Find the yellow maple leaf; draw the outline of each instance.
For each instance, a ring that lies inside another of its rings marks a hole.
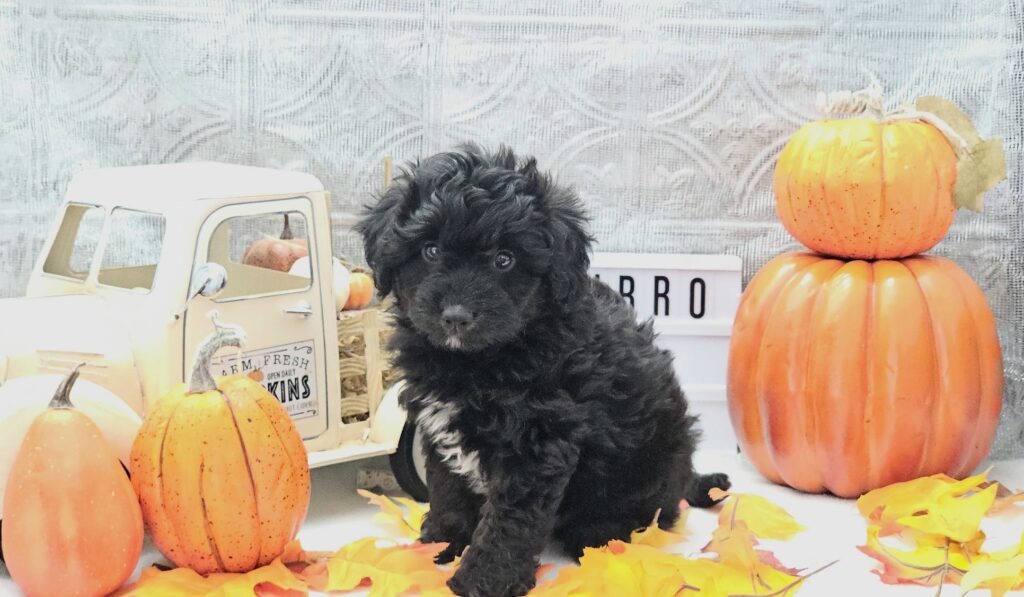
[[[868,527],[867,545],[858,547],[862,552],[878,561],[883,566],[872,571],[886,584],[915,584],[927,586],[934,586],[945,583],[956,583],[967,570],[978,555],[965,550],[963,546],[947,540],[944,545],[918,545],[912,551],[881,543],[879,527],[873,525]]]
[[[731,521],[731,524],[721,524],[713,531],[711,541],[701,550],[706,553],[711,552],[717,553],[719,562],[745,570],[753,570],[759,561],[756,549],[757,541],[756,537],[743,521]]]
[[[251,597],[255,595],[306,595],[308,591],[306,583],[295,576],[278,557],[270,564],[246,573],[218,573],[203,577],[191,569],[179,568],[164,571],[152,566],[143,571],[138,581],[118,592],[116,597],[192,597],[198,595],[209,597]]]
[[[530,597],[616,597],[676,595],[687,588],[696,590],[695,586],[686,583],[680,565],[685,559],[678,555],[661,551],[649,545],[613,541],[601,548],[586,548],[577,567],[567,567],[560,570],[556,578],[539,586],[530,593]]]
[[[857,500],[858,510],[869,523],[880,526],[883,535],[899,532],[901,525],[900,519],[928,511],[937,507],[947,507],[953,504],[953,500],[976,490],[986,484],[987,470],[980,474],[958,481],[943,474],[934,475],[904,482],[896,483],[867,493]]]
[[[940,494],[934,503],[926,505],[922,511],[900,517],[895,522],[905,527],[932,534],[945,536],[955,542],[963,543],[971,541],[978,536],[982,519],[994,502],[998,486],[994,484],[983,490],[969,495],[956,496],[948,492]]]
[[[1024,554],[1019,554],[1007,559],[997,559],[990,557],[986,557],[973,563],[968,571],[964,574],[960,584],[964,593],[980,588],[988,588],[993,597],[1002,597],[1005,593],[1018,587],[1024,582]]]
[[[392,524],[396,526],[403,537],[415,539],[419,538],[424,518],[429,509],[429,506],[407,498],[399,497],[391,498],[365,490],[359,488],[358,494],[368,499],[370,503],[379,507],[381,511],[375,518],[387,524]]]
[[[661,510],[657,511],[650,525],[642,529],[631,532],[630,544],[647,545],[657,548],[661,548],[679,543],[684,538],[683,533],[690,510],[685,500],[680,505],[680,512],[679,517],[671,530],[662,529],[658,524]]]
[[[614,540],[604,547],[586,549],[578,567],[562,568],[555,579],[542,584],[531,593],[531,597],[626,597],[667,596],[734,597],[743,595],[774,596],[790,595],[799,589],[805,578],[829,566],[802,576],[800,571],[783,566],[771,552],[755,549],[759,540],[749,525],[752,520],[766,537],[789,537],[804,528],[783,510],[762,497],[745,494],[729,494],[734,497],[704,550],[706,557],[690,558],[658,550],[659,539],[648,543],[636,540],[663,536],[653,533],[644,536],[634,532],[632,544]]]
[[[765,539],[787,540],[806,528],[795,520],[788,512],[759,495],[728,492],[713,487],[709,493],[713,500],[720,500],[726,497],[732,497],[724,506],[719,515],[719,525],[728,524],[730,520],[742,521],[751,532],[758,537]]]
[[[347,545],[326,560],[327,580],[322,588],[326,591],[347,591],[366,584],[370,585],[370,597],[392,597],[413,589],[423,592],[442,590],[452,571],[439,568],[434,562],[434,558],[446,545],[440,544],[387,545],[380,547],[376,538],[366,538]]]

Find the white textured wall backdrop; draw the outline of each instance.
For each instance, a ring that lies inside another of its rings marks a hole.
[[[209,159],[305,170],[318,175],[335,195],[335,250],[358,258],[358,244],[344,223],[380,182],[380,157],[387,152],[402,160],[443,149],[463,139],[509,143],[578,188],[588,204],[602,249],[661,252],[729,252],[744,257],[747,278],[772,255],[797,246],[776,220],[770,184],[773,163],[788,135],[814,114],[815,92],[861,86],[866,68],[880,76],[893,101],[936,92],[960,103],[985,133],[1006,139],[1011,179],[988,196],[985,215],[960,213],[949,238],[936,250],[961,264],[983,286],[999,320],[1009,378],[997,453],[1024,455],[1024,202],[1021,186],[1024,88],[1022,0],[787,0],[782,2],[722,0],[660,2],[391,0],[371,2],[92,0],[86,3],[0,0],[0,296],[19,296],[70,174],[86,167]]]

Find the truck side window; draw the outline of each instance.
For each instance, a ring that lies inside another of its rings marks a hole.
[[[157,266],[160,260],[165,230],[165,218],[161,215],[120,208],[116,208],[111,212],[109,229],[107,242],[102,259],[98,279],[100,284],[122,288],[151,290]]]
[[[97,206],[71,203],[67,206],[61,224],[49,253],[43,265],[43,271],[50,274],[82,280],[86,278],[96,249],[105,218],[105,211]]]
[[[291,211],[229,218],[219,224],[212,235],[207,260],[222,265],[228,273],[228,285],[215,300],[220,300],[304,290],[311,287],[311,276],[306,221],[301,212]]]

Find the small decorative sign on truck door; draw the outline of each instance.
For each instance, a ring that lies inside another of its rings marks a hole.
[[[314,340],[300,342],[251,351],[243,352],[240,358],[234,352],[227,352],[211,360],[211,374],[222,376],[240,372],[245,373],[258,370],[262,373],[261,385],[277,398],[292,418],[297,420],[317,415],[317,380],[315,372]]]

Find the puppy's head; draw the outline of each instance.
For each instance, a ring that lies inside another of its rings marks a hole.
[[[471,353],[514,340],[537,316],[570,308],[587,286],[589,238],[578,199],[571,190],[554,185],[547,176],[539,172],[533,159],[518,160],[511,150],[503,147],[493,154],[470,144],[455,151],[434,155],[404,171],[355,228],[364,238],[365,256],[374,273],[376,286],[382,294],[395,293],[397,308],[433,346]]]

